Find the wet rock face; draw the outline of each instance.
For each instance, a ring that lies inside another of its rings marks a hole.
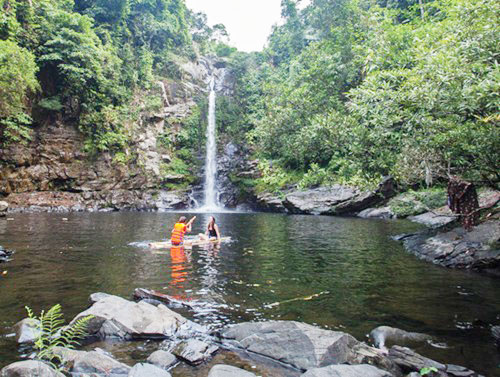
[[[390,347],[392,345],[409,346],[413,344],[418,344],[433,339],[430,335],[420,333],[412,332],[408,332],[397,328],[386,326],[380,326],[370,331],[370,339],[374,344],[377,348],[386,349],[386,347]]]
[[[446,232],[436,232],[426,233],[405,237],[404,242],[406,248],[418,257],[423,259],[446,267],[466,269],[488,270],[497,271],[500,269],[500,250],[498,250],[498,244],[500,237],[500,221],[496,220],[490,220],[479,225],[469,232],[460,227],[454,229]]]
[[[351,356],[351,348],[359,342],[347,333],[325,330],[309,325],[292,321],[271,321],[261,323],[242,323],[225,330],[220,334],[222,342],[282,362],[298,369],[305,370],[322,366],[347,362]]]
[[[187,331],[192,327],[191,322],[180,315],[172,311],[163,305],[154,306],[144,302],[135,303],[116,296],[105,296],[95,303],[88,309],[76,316],[72,323],[81,318],[91,315],[94,317],[89,321],[88,330],[89,336],[96,336],[102,339],[109,338],[118,338],[128,340],[133,339],[156,338],[160,339],[175,336]]]
[[[213,366],[209,373],[208,377],[256,377],[255,374],[236,367],[222,364]]]
[[[394,376],[390,373],[370,365],[364,364],[362,365],[333,365],[321,368],[314,368],[309,370],[300,377],[392,377]]]
[[[29,376],[46,377],[64,377],[64,375],[43,362],[31,360],[27,360],[14,363],[7,366],[0,370],[0,377],[25,377]]]

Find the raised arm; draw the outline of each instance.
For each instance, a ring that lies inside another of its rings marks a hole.
[[[187,231],[187,232],[191,232],[192,226],[192,224],[196,218],[196,216],[193,216],[186,225]]]

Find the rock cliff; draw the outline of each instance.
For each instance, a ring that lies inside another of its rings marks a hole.
[[[227,95],[232,92],[232,79],[222,62],[209,58],[201,57],[198,61],[179,63],[177,79],[163,79],[150,94],[161,98],[164,107],[156,113],[141,111],[137,119],[126,126],[130,136],[128,148],[124,151],[126,162],[122,162],[108,152],[91,155],[84,151],[85,138],[74,124],[58,119],[46,120],[33,129],[32,140],[26,145],[16,144],[0,149],[0,195],[9,205],[9,211],[41,210],[49,211],[114,210],[118,209],[161,210],[185,208],[189,203],[187,185],[177,185],[183,189],[172,189],[176,184],[185,182],[182,175],[167,174],[162,168],[170,163],[172,158],[158,140],[164,135],[175,135],[182,127],[182,120],[191,114],[197,99],[205,97],[210,77],[215,76],[217,91]]]

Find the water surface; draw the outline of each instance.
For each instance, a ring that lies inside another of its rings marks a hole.
[[[391,235],[416,230],[418,226],[409,222],[269,214],[217,214],[217,221],[224,235],[232,236],[233,241],[220,246],[170,252],[151,251],[144,247],[147,241],[160,240],[168,235],[178,214],[121,212],[117,213],[37,214],[12,214],[13,221],[0,220],[0,245],[17,251],[12,261],[0,267],[8,272],[5,278],[0,278],[0,367],[18,359],[20,354],[13,340],[11,326],[24,316],[24,304],[38,311],[60,302],[68,319],[86,308],[89,293],[102,291],[129,298],[136,287],[152,288],[191,303],[194,309],[182,311],[185,316],[214,328],[220,328],[226,324],[252,320],[281,319],[302,321],[326,328],[347,331],[360,340],[373,328],[382,324],[434,335],[444,348],[425,346],[420,352],[439,361],[463,365],[489,376],[500,374],[500,355],[489,332],[489,324],[500,324],[500,280],[465,272],[447,270],[419,260],[404,251],[400,244],[390,239]],[[201,232],[210,214],[199,214],[193,232]]]

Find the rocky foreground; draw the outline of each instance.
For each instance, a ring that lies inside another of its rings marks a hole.
[[[75,377],[85,376],[140,377],[169,377],[171,370],[183,364],[194,366],[208,362],[216,354],[230,351],[252,360],[253,367],[242,369],[233,365],[221,364],[214,365],[208,373],[209,377],[301,376],[308,377],[390,377],[417,376],[423,367],[432,367],[436,369],[434,376],[466,377],[480,375],[463,367],[440,363],[417,354],[405,345],[411,343],[428,341],[430,337],[424,334],[411,333],[385,326],[374,329],[370,335],[374,344],[380,348],[373,347],[344,332],[327,330],[295,321],[274,321],[238,324],[213,333],[181,316],[157,300],[159,296],[153,294],[150,298],[136,302],[103,293],[91,294],[91,306],[74,318],[73,322],[88,315],[92,315],[88,329],[89,341],[108,339],[127,341],[137,339],[148,339],[157,340],[157,350],[134,365],[127,365],[99,348],[87,351],[56,347],[52,350],[62,362],[60,372],[42,361],[26,360],[5,366],[0,372],[0,377],[31,376],[50,377],[63,376],[62,372]],[[33,343],[38,333],[36,320],[26,319],[15,325],[17,342],[27,345]],[[273,372],[268,374],[270,364]]]

